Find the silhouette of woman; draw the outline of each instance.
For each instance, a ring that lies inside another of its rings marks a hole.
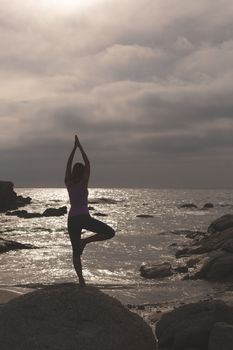
[[[85,281],[82,272],[81,256],[86,245],[92,242],[106,240],[115,236],[115,232],[111,227],[104,223],[91,217],[88,208],[88,185],[90,173],[90,163],[86,154],[76,134],[73,148],[68,159],[65,177],[65,183],[68,191],[71,207],[68,216],[68,230],[72,246],[73,254],[73,264],[81,286],[85,286]],[[84,163],[75,163],[72,169],[72,165],[73,159],[77,148],[80,150]],[[84,229],[96,233],[89,237],[82,239],[81,238],[82,229]]]

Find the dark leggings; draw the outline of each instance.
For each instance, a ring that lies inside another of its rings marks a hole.
[[[79,254],[80,250],[80,242],[82,229],[85,229],[94,233],[106,235],[106,239],[110,239],[111,238],[115,235],[115,231],[108,225],[96,219],[91,217],[89,214],[81,214],[83,215],[72,216],[68,217],[68,230],[73,250],[73,252]]]

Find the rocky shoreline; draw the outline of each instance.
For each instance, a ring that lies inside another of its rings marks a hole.
[[[173,268],[170,263],[165,262],[161,264],[153,263],[142,265],[140,269],[141,276],[147,278],[165,278],[175,273],[188,272],[182,280],[197,279],[204,279],[210,282],[218,282],[226,285],[225,292],[218,293],[203,300],[197,301],[182,305],[182,301],[179,305],[129,305],[130,309],[139,314],[149,323],[154,330],[158,343],[158,349],[171,350],[233,350],[233,215],[229,214],[221,217],[210,224],[206,232],[192,231],[174,231],[174,234],[181,234],[190,239],[190,243],[181,249],[177,250],[175,255],[178,261],[183,261],[179,268]]]

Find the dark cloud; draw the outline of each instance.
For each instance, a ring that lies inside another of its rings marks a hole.
[[[232,153],[233,109],[232,96],[233,26],[232,22],[233,8],[230,0],[216,1],[204,0],[200,2],[172,0],[106,1],[93,1],[91,6],[71,10],[52,6],[50,0],[35,2],[31,0],[2,1],[0,19],[0,72],[1,86],[0,115],[1,127],[0,150],[2,177],[14,179],[19,185],[62,185],[65,162],[73,141],[74,134],[78,132],[90,156],[93,166],[92,186],[123,186],[182,187],[231,186],[231,178],[222,171],[227,166],[228,174],[233,170]]]

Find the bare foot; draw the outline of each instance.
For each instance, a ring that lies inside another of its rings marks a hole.
[[[83,276],[81,277],[79,277],[79,283],[80,287],[84,287],[86,284],[84,279]]]

